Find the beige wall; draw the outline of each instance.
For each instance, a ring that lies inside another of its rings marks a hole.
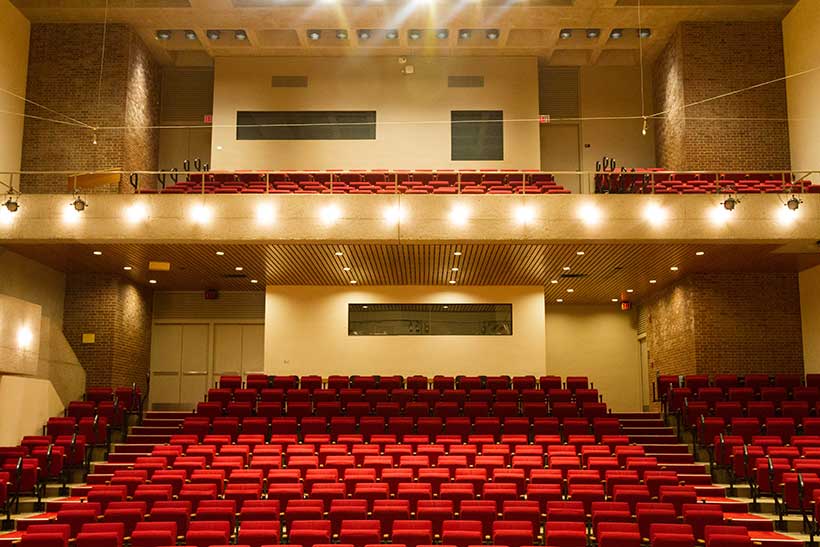
[[[792,78],[786,81],[789,122],[789,135],[791,150],[791,167],[795,170],[820,170],[820,72],[816,71],[811,73]],[[785,63],[785,73],[789,75],[817,67],[820,44],[820,3],[816,0],[801,0],[783,20],[783,32]]]
[[[0,73],[0,86],[20,96],[25,96],[26,90],[30,23],[8,0],[0,0]],[[0,171],[19,171],[22,146],[23,117],[10,114],[0,114]],[[4,93],[0,92],[0,111],[24,113],[24,101]],[[8,183],[9,179],[7,175],[0,175],[0,182]],[[19,180],[14,180],[14,187],[19,189]],[[0,191],[5,192],[5,187],[0,186]]]
[[[800,272],[799,276],[803,345],[804,367],[806,373],[820,373],[820,332],[820,266]]]
[[[41,307],[20,299],[0,294],[0,374],[10,374],[33,375],[37,373],[40,339]]]
[[[530,374],[539,375],[544,373],[544,314],[543,287],[465,287],[451,290],[418,286],[343,288],[334,287],[268,286],[266,291],[265,330],[265,371],[270,374],[399,374],[403,375],[422,374],[432,376],[436,374]],[[471,336],[372,336],[348,337],[348,303],[513,303],[513,335],[493,337]]]
[[[545,333],[546,343],[546,372],[564,377],[570,375],[586,375],[599,391],[610,408],[616,411],[640,411],[642,382],[640,352],[635,314],[631,312],[622,312],[613,306],[588,306],[550,305],[546,307]]]
[[[615,158],[617,166],[634,167],[649,167],[655,165],[655,153],[654,130],[650,125],[646,136],[641,135],[642,119],[630,120],[588,120],[581,123],[582,170],[594,170],[596,162],[606,156]],[[639,67],[619,66],[593,66],[580,68],[580,92],[581,114],[584,118],[641,116],[640,84],[640,71]],[[651,76],[646,68],[644,76],[644,91],[646,99],[645,111],[647,115],[653,114]]]
[[[395,57],[373,58],[302,58],[218,58],[215,65],[213,133],[211,158],[213,169],[333,169],[380,168],[401,169],[424,168],[539,168],[539,130],[536,122],[505,122],[504,135],[505,157],[503,161],[479,162],[451,162],[450,157],[450,110],[503,110],[505,119],[535,119],[538,114],[537,63],[535,57],[409,58],[416,71],[411,75],[403,75]],[[377,110],[377,122],[447,122],[406,125],[378,125],[376,140],[344,141],[236,141],[234,128],[219,128],[219,124],[236,124],[236,110],[301,110]],[[485,88],[447,88],[448,75],[484,75]],[[271,88],[272,75],[308,75],[308,88]]]
[[[53,386],[48,380],[28,377],[6,375],[0,377],[0,446],[16,446],[25,435],[35,435],[42,434],[42,427],[51,416],[61,415],[64,405]]]

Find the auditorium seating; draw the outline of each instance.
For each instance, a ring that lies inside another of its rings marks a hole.
[[[597,174],[595,178],[596,193],[676,194],[749,194],[772,193],[820,193],[820,185],[814,185],[808,180],[794,178],[792,174],[772,173],[737,173],[693,172],[677,173],[659,168],[645,169],[638,168]]]
[[[139,193],[188,194],[317,194],[322,193],[345,194],[496,194],[567,194],[571,192],[557,184],[551,174],[534,171],[509,170],[501,171],[491,170],[379,171],[306,171],[260,172],[239,171],[235,172],[208,172],[192,174],[186,178],[159,190],[140,188]]]

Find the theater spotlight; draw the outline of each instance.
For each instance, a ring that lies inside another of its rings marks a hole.
[[[788,209],[792,211],[796,211],[800,208],[798,207],[804,202],[796,196],[792,196],[785,204]]]
[[[722,204],[725,210],[729,211],[733,211],[736,207],[740,200],[734,197],[730,196],[725,200]]]
[[[87,208],[88,204],[79,194],[75,194],[75,198],[71,204],[75,211],[80,212],[84,211]]]

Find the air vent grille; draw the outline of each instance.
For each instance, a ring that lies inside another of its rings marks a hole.
[[[484,88],[484,77],[476,75],[466,75],[464,76],[448,76],[448,87],[453,88]]]
[[[202,291],[157,291],[154,296],[153,317],[156,320],[183,319],[245,319],[264,320],[265,300],[264,291],[220,291],[218,300],[206,300]]]
[[[171,125],[192,123],[200,124],[206,115],[211,114],[213,109],[213,70],[168,69],[163,72],[161,110],[161,123]]]
[[[276,75],[271,77],[271,86],[274,88],[303,88],[308,87],[308,76],[290,75]]]
[[[549,115],[554,118],[579,117],[579,73],[578,68],[549,67],[540,70],[539,89],[540,113]]]

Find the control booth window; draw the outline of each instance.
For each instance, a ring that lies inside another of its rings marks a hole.
[[[456,161],[499,161],[504,159],[503,124],[503,111],[451,111],[451,160]]]
[[[374,140],[376,136],[376,111],[237,111],[237,140]]]
[[[512,336],[512,304],[453,304],[447,303],[425,304],[385,304],[357,303],[348,305],[348,336],[443,336],[450,335],[473,336]]]

